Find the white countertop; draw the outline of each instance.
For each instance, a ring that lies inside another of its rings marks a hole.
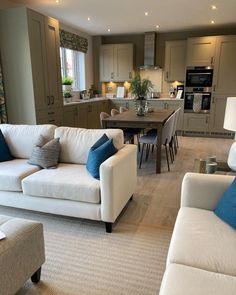
[[[99,98],[94,98],[81,100],[69,102],[68,103],[64,102],[64,106],[72,106],[74,105],[88,103],[101,101],[110,100],[128,101],[132,101],[135,99],[131,98],[115,98],[98,97]],[[160,98],[152,98],[146,100],[148,101],[185,101],[182,99],[173,98],[167,97],[164,97]]]

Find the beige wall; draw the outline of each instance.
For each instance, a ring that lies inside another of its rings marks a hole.
[[[60,24],[60,28],[72,33],[74,33],[81,36],[82,37],[84,37],[88,39],[88,50],[86,54],[85,62],[86,78],[86,88],[89,89],[94,82],[93,67],[93,43],[92,36],[88,35],[88,34],[71,27],[68,26],[61,23]]]
[[[0,0],[0,9],[8,8],[12,7],[15,7],[16,5],[7,0]]]

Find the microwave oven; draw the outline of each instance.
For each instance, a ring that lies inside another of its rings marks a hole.
[[[213,79],[213,69],[210,67],[187,67],[186,72],[186,82],[185,86],[188,88],[194,88],[192,87],[203,88],[210,88],[212,87]]]

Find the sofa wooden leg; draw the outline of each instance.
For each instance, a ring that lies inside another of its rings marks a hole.
[[[108,233],[112,233],[112,223],[110,222],[105,222],[105,226],[107,234]]]
[[[31,280],[32,282],[37,284],[40,280],[41,276],[41,267],[31,276]]]

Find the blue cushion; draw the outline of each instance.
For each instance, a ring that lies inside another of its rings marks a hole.
[[[0,162],[9,161],[14,159],[13,156],[12,156],[8,146],[3,135],[1,129],[0,132]]]
[[[90,149],[86,165],[87,169],[92,176],[97,179],[100,179],[99,169],[101,164],[107,159],[111,156],[115,154],[117,150],[114,146],[112,139],[110,139],[104,134]]]
[[[236,229],[236,177],[229,187],[225,192],[222,197],[218,203],[216,209],[215,207],[214,213],[225,222],[235,229]]]

